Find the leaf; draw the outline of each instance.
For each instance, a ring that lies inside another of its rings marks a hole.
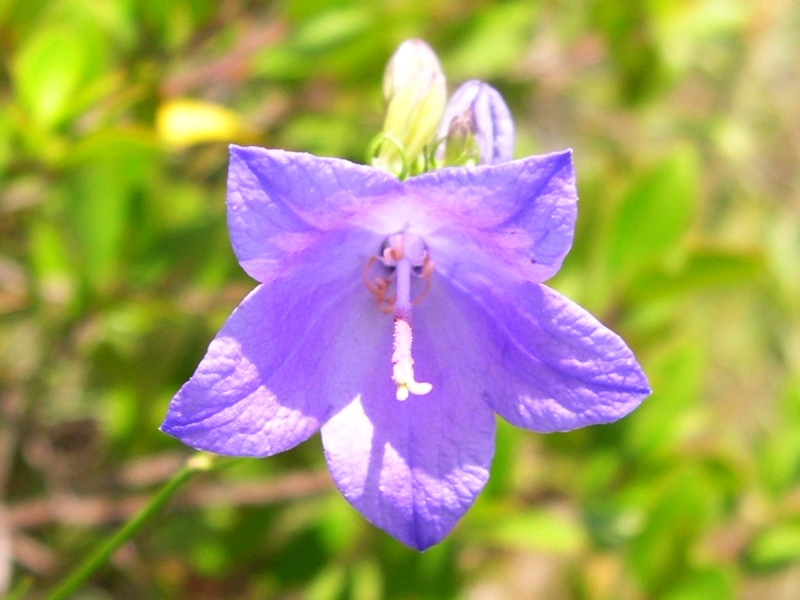
[[[689,554],[697,538],[710,521],[722,499],[716,478],[709,477],[710,471],[696,464],[678,470],[663,482],[665,486],[645,521],[645,527],[630,543],[627,561],[632,571],[644,589],[652,592],[665,589],[678,576],[688,568]]]
[[[343,566],[333,564],[328,566],[312,580],[308,586],[304,596],[308,600],[335,600],[340,598],[346,587],[347,579]]]
[[[630,292],[634,299],[639,302],[694,293],[709,290],[755,284],[765,273],[765,263],[760,253],[754,250],[743,250],[709,247],[692,250],[676,270],[658,269],[645,271],[633,281],[630,287]]]
[[[658,3],[660,10],[654,13],[654,33],[663,59],[676,74],[683,74],[709,45],[721,39],[739,34],[751,22],[753,9],[747,2],[732,2],[725,0],[705,0],[691,3],[667,2]]]
[[[737,596],[735,586],[729,573],[722,569],[709,569],[703,571],[692,573],[687,579],[683,580],[674,588],[663,596],[659,596],[660,600],[734,600]]]
[[[365,559],[354,565],[351,572],[352,588],[351,596],[352,600],[376,600],[385,596],[382,592],[383,584],[380,565],[373,560]]]
[[[519,448],[522,431],[502,420],[498,420],[495,442],[495,452],[491,467],[491,475],[482,494],[487,497],[495,497],[499,498],[508,493],[512,488],[515,472],[518,467]]]
[[[493,5],[490,10],[484,10],[476,16],[471,30],[461,36],[465,41],[452,53],[444,57],[445,72],[455,79],[480,78],[486,79],[507,73],[510,65],[518,64],[526,51],[533,36],[533,9],[530,2],[511,2],[500,5]]]
[[[0,176],[2,176],[6,169],[7,165],[11,162],[12,156],[12,128],[8,118],[4,112],[0,111]]]
[[[157,148],[148,139],[130,132],[106,131],[86,140],[74,150],[71,159],[71,176],[68,181],[68,212],[80,247],[84,273],[91,288],[102,293],[111,289],[117,280],[122,259],[124,235],[132,224],[132,203],[136,194],[148,188],[153,177],[153,162],[157,155]]]
[[[583,526],[572,517],[552,511],[532,509],[520,514],[505,514],[501,517],[495,513],[495,518],[481,527],[477,525],[471,534],[484,543],[501,547],[542,552],[558,555],[571,556],[580,552],[587,545],[587,535]]]
[[[299,27],[289,41],[289,45],[300,52],[311,53],[319,53],[346,42],[365,31],[372,21],[372,14],[366,9],[361,7],[345,6],[322,11],[316,13]]]
[[[645,460],[662,459],[674,452],[696,418],[697,411],[695,407],[701,388],[705,364],[705,353],[702,345],[692,340],[663,354],[649,366],[649,374],[654,393],[627,419],[626,442],[631,454]]]
[[[800,560],[800,520],[795,520],[779,523],[765,529],[755,536],[746,551],[745,558],[750,567],[756,570],[773,570],[790,564]]]
[[[52,25],[38,31],[24,43],[18,54],[13,72],[16,91],[19,102],[36,123],[46,129],[60,125],[78,109],[77,104],[86,86],[95,82],[104,65],[106,52],[102,39],[94,29],[80,26]]]
[[[628,279],[637,274],[646,266],[664,259],[672,250],[679,246],[693,218],[698,185],[698,172],[697,157],[692,150],[681,149],[675,152],[663,162],[640,178],[623,198],[612,223],[608,248],[607,260],[610,271],[622,279]]]
[[[776,495],[788,492],[791,487],[800,477],[800,429],[795,426],[777,427],[765,433],[766,437],[756,449],[757,462],[763,486]]]

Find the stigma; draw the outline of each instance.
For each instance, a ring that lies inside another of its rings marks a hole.
[[[414,363],[412,356],[412,332],[411,317],[412,307],[420,302],[428,292],[435,263],[430,259],[424,241],[418,235],[405,231],[388,236],[382,246],[380,256],[373,256],[368,261],[364,272],[365,286],[375,296],[378,309],[387,314],[394,314],[392,369],[392,378],[397,388],[395,397],[399,400],[405,400],[411,395],[426,395],[433,389],[430,383],[416,381],[413,367]],[[415,299],[411,298],[411,277],[418,277],[424,280],[425,286],[423,290]],[[376,263],[381,263],[390,273],[385,277],[377,276],[371,278],[371,270]],[[389,289],[394,283],[394,293],[389,296]]]

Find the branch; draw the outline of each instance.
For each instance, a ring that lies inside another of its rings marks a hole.
[[[137,494],[121,498],[102,496],[80,496],[59,494],[51,497],[25,501],[7,506],[6,515],[7,521],[13,530],[37,528],[52,523],[85,526],[99,526],[127,520],[143,508],[151,498],[152,494]],[[269,481],[249,482],[219,482],[189,485],[172,503],[172,509],[190,510],[212,505],[250,506],[276,503],[296,498],[314,496],[332,490],[333,486],[327,471],[289,474]]]

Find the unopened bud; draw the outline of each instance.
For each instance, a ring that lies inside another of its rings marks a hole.
[[[427,72],[432,73],[442,73],[441,65],[433,49],[424,41],[417,39],[411,39],[403,42],[394,53],[387,64],[383,79],[383,97],[388,104],[398,91],[419,75]]]
[[[441,140],[436,153],[436,159],[447,165],[467,164],[472,161],[482,164],[496,164],[511,160],[513,156],[514,138],[514,128],[510,111],[498,91],[482,81],[473,80],[465,83],[455,91],[444,109],[444,114],[437,133],[437,139]]]
[[[383,82],[383,92],[387,107],[380,148],[374,164],[398,174],[412,168],[426,145],[431,141],[441,118],[446,99],[446,83],[438,58],[428,45],[420,40],[408,40],[402,43],[388,63]]]
[[[437,150],[437,158],[441,158],[438,154],[443,154],[444,164],[449,166],[475,164],[479,160],[477,147],[473,133],[473,116],[471,110],[467,109],[464,113],[454,116],[450,121],[441,148]]]

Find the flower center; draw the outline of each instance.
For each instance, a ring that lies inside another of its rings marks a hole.
[[[406,400],[410,394],[425,395],[433,389],[430,383],[416,381],[413,368],[414,362],[411,352],[412,340],[411,313],[412,307],[420,302],[428,292],[435,263],[430,259],[424,241],[418,235],[405,231],[388,236],[382,247],[382,256],[371,256],[367,263],[364,272],[365,286],[375,297],[379,309],[386,314],[394,313],[394,341],[392,358],[393,368],[392,378],[397,387],[396,396],[398,400]],[[411,277],[423,278],[426,287],[413,301],[411,297]],[[380,262],[388,273],[387,277],[377,276],[371,278],[370,274],[375,264]],[[394,282],[395,292],[392,296],[388,295],[389,286]]]

